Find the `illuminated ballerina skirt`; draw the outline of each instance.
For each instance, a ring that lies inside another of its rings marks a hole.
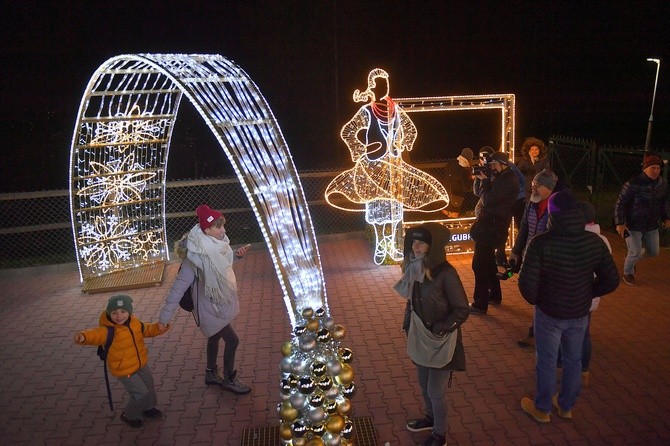
[[[434,177],[402,161],[402,152],[411,150],[417,135],[416,127],[406,113],[397,106],[389,95],[388,73],[381,69],[373,69],[368,76],[368,89],[363,92],[356,90],[353,96],[355,102],[367,102],[341,130],[341,137],[348,147],[355,165],[352,169],[343,172],[331,181],[325,192],[326,199],[331,206],[348,211],[365,211],[366,221],[374,227],[376,240],[374,258],[375,264],[381,264],[387,256],[394,260],[401,260],[403,255],[398,243],[399,224],[403,221],[403,210],[430,212],[446,208],[450,201],[444,186]],[[378,102],[374,90],[380,93],[379,79],[386,84],[385,92]],[[365,130],[362,141],[359,137],[361,130]],[[344,196],[349,203],[336,199]]]

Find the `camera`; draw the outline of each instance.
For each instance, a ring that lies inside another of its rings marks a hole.
[[[477,175],[480,173],[482,173],[488,177],[490,176],[492,172],[492,167],[488,164],[484,164],[484,165],[472,167],[472,175]]]
[[[492,168],[490,164],[491,158],[490,154],[486,154],[480,155],[481,164],[477,166],[472,167],[472,175],[477,175],[480,173],[482,173],[488,177],[491,176]]]
[[[512,277],[513,275],[518,273],[520,269],[520,265],[516,265],[516,263],[512,261],[506,269],[502,272],[498,272],[497,271],[496,276],[498,280],[506,280]]]

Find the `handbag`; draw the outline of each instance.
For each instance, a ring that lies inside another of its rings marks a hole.
[[[458,329],[453,331],[444,336],[439,336],[428,330],[416,312],[411,311],[411,317],[410,324],[407,336],[407,351],[409,356],[416,364],[427,367],[436,368],[441,368],[446,366],[452,361],[456,347],[458,336]]]

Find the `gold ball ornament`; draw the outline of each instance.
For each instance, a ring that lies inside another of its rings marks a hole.
[[[297,438],[293,437],[291,445],[294,446],[306,446],[306,439],[304,438]]]
[[[280,424],[280,426],[279,431],[281,439],[284,440],[291,440],[293,436],[291,427],[291,423],[284,422]]]
[[[344,400],[337,405],[337,413],[343,416],[347,416],[351,410],[351,401],[345,398]]]
[[[314,314],[314,310],[312,308],[308,307],[304,309],[303,309],[301,314],[302,314],[303,317],[307,319],[311,318]]]
[[[331,334],[333,339],[337,340],[341,340],[345,337],[346,333],[346,330],[343,325],[337,324],[331,329]]]
[[[342,369],[340,373],[336,378],[337,382],[344,385],[350,384],[354,378],[354,372],[352,367],[348,364],[343,364]]]
[[[281,407],[279,413],[281,419],[286,422],[292,422],[299,416],[299,411],[293,407],[289,401],[285,401],[281,403]]]
[[[317,436],[310,438],[305,444],[305,446],[325,446],[325,444],[322,438],[318,436]]]
[[[281,353],[283,357],[287,357],[291,355],[293,349],[290,341],[287,341],[282,344],[281,349]]]
[[[326,420],[325,426],[327,431],[334,434],[339,434],[342,430],[344,428],[345,422],[344,418],[338,414],[331,414]]]
[[[319,328],[319,324],[318,320],[315,319],[311,319],[307,322],[306,326],[307,330],[308,330],[312,332],[316,332]]]

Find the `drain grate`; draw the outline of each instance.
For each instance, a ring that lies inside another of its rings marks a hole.
[[[265,427],[249,429],[245,429],[242,434],[242,439],[241,446],[278,446],[282,444],[279,435],[279,426],[272,426],[270,427]],[[371,417],[362,417],[352,419],[355,434],[354,441],[355,446],[377,446],[377,432],[375,428]]]

